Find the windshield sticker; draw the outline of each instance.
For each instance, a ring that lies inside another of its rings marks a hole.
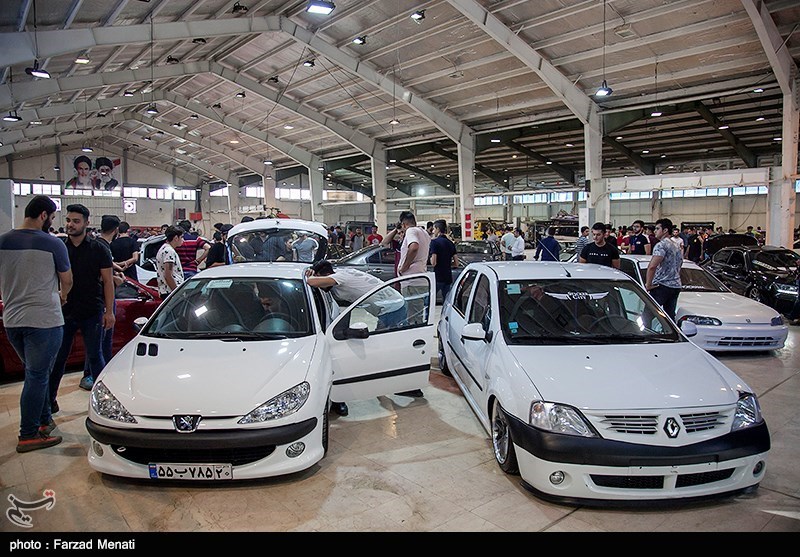
[[[506,288],[507,294],[510,295],[517,295],[521,293],[521,289],[520,284],[516,283],[507,283]]]
[[[518,322],[509,322],[508,324],[511,334],[516,334],[518,330]]]
[[[216,279],[214,280],[210,280],[207,285],[207,289],[224,288],[229,288],[234,280],[231,279]]]
[[[190,281],[184,286],[184,290],[190,290],[198,287],[201,283],[201,281]]]
[[[599,300],[605,298],[608,294],[608,292],[593,293],[577,291],[573,291],[565,293],[545,293],[549,296],[559,300]]]

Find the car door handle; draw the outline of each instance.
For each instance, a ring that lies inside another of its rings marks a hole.
[[[425,346],[426,342],[425,341],[421,339],[418,339],[414,341],[412,345],[413,347],[418,348],[424,346]]]
[[[384,272],[380,269],[374,269],[373,272],[375,274],[381,274]]]

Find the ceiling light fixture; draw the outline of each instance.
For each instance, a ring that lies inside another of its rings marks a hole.
[[[130,97],[134,96],[134,92],[129,90],[125,90],[123,93],[123,96],[126,97]]]
[[[287,124],[282,127],[286,130],[289,130],[294,129],[294,126],[290,125],[291,124]]]
[[[149,136],[145,136],[144,139],[144,141],[152,141],[152,138]]]
[[[307,3],[306,10],[309,13],[324,15],[329,15],[335,8],[334,3],[330,1],[316,0],[312,0]]]
[[[94,151],[93,150],[92,147],[88,145],[84,145],[81,149],[82,152],[90,153]]]
[[[57,163],[53,168],[54,171],[59,172],[61,169],[59,165]]]
[[[303,65],[306,67],[314,67],[315,65],[315,60],[313,59],[309,59],[305,61],[304,60]]]
[[[189,117],[192,119],[197,119],[200,117],[196,114],[193,114]]]
[[[764,89],[762,88],[757,88],[752,91],[755,93],[763,93],[764,91]]]
[[[12,111],[10,111],[7,115],[3,117],[3,120],[9,122],[18,122],[22,120],[22,118],[18,115],[16,110],[14,110],[12,115]]]
[[[212,109],[221,109],[221,103],[216,103],[211,106]]]
[[[595,93],[595,97],[605,97],[610,96],[614,91],[608,86],[606,78],[606,6],[607,0],[603,0],[603,48],[602,52],[603,78],[602,83]]]
[[[237,1],[232,8],[232,12],[230,13],[237,14],[242,14],[247,13],[249,9],[248,7],[241,4]]]
[[[243,91],[239,91],[241,92],[237,92],[235,95],[236,98],[245,98],[246,96],[245,92]]]
[[[79,64],[86,65],[84,64],[89,64],[91,61],[87,56],[83,55],[77,57],[74,61],[74,63]]]
[[[388,123],[391,125],[399,125],[400,122],[396,119],[394,118]]]
[[[171,56],[173,55],[168,55],[168,56],[165,62],[171,65],[180,63],[180,61],[178,58]]]
[[[421,21],[425,19],[425,10],[420,10],[413,12],[410,16],[412,20],[419,24]]]
[[[157,108],[155,104],[151,104],[146,108],[146,113],[152,115],[158,114],[158,112]]]
[[[277,76],[273,76],[267,79],[271,83],[279,83],[279,79]]]
[[[191,41],[195,44],[207,44],[207,42],[205,38],[197,37],[199,38],[195,38]]]
[[[270,160],[265,160],[264,163],[266,165],[273,165],[273,162]]]
[[[756,121],[761,121],[765,120],[765,117],[764,116],[760,116],[756,118]]]
[[[355,44],[360,45],[366,44],[367,40],[366,41],[367,37],[368,36],[364,35],[363,36],[359,36],[355,38],[351,41]]]
[[[39,56],[38,45],[38,34],[36,10],[36,0],[33,0],[34,39],[35,47],[35,59],[33,67],[26,67],[25,72],[33,77],[47,79],[51,78],[50,74],[44,68],[39,68],[39,64],[38,60]]]

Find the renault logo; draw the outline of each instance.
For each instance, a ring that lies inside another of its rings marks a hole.
[[[676,438],[678,435],[680,430],[680,426],[676,419],[670,417],[665,421],[664,430],[669,438]]]
[[[193,433],[197,428],[201,419],[201,415],[189,415],[179,416],[177,415],[172,417],[176,431],[180,433]]]

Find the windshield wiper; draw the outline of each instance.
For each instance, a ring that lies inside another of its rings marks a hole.
[[[284,339],[288,338],[286,335],[260,332],[235,331],[221,332],[201,332],[193,333],[187,338],[200,339],[239,340],[237,341],[254,340],[269,340]]]

